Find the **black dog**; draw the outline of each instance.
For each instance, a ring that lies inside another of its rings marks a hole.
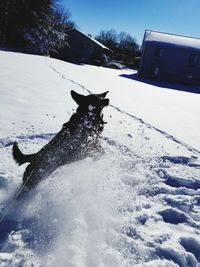
[[[109,104],[109,100],[105,98],[108,92],[100,94],[92,94],[87,96],[81,95],[71,90],[71,96],[79,106],[78,107],[76,113],[73,114],[68,122],[64,124],[62,128],[54,138],[38,152],[34,154],[26,155],[19,150],[17,143],[14,143],[13,148],[13,157],[19,165],[27,162],[31,162],[26,168],[23,177],[23,184],[28,189],[35,187],[42,179],[50,175],[58,167],[76,160],[83,159],[93,151],[98,150],[100,147],[98,139],[104,127],[105,122],[103,120],[102,109]]]

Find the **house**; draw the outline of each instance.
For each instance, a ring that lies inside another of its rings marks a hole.
[[[59,51],[59,53],[56,57],[60,59],[74,63],[84,63],[91,64],[102,65],[106,64],[110,57],[112,53],[112,51],[108,48],[90,36],[85,34],[80,31],[76,29],[72,29],[67,32],[68,36],[67,43],[68,41],[69,46]]]
[[[150,30],[146,30],[144,36],[142,47],[142,55],[138,72],[139,77],[143,77],[143,78],[160,80],[169,82],[200,86],[200,39],[178,35],[171,34],[152,31]]]

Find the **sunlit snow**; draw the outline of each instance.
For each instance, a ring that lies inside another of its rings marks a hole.
[[[147,266],[167,266],[195,267],[200,265],[200,137],[199,132],[200,104],[200,95],[183,91],[174,90],[155,86],[133,79],[134,70],[114,70],[86,65],[75,65],[46,57],[7,52],[0,52],[0,102],[1,106],[0,123],[0,217],[9,212],[0,223],[0,267],[17,266],[102,267]],[[72,89],[82,94],[109,92],[110,106],[104,109],[104,119],[107,123],[101,139],[105,152],[101,157],[87,158],[59,168],[48,178],[39,184],[24,201],[13,201],[13,195],[20,186],[25,166],[17,166],[12,158],[11,151],[13,141],[18,141],[20,148],[26,153],[36,152],[53,137],[76,110],[76,104],[69,95]]]

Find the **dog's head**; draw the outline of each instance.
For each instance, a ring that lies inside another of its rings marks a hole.
[[[104,107],[109,105],[109,99],[106,98],[108,91],[105,92],[101,94],[93,94],[86,96],[79,94],[72,90],[71,93],[71,95],[73,99],[79,106],[77,110],[78,114],[79,113],[85,114],[90,113],[97,116],[100,116],[101,112]]]

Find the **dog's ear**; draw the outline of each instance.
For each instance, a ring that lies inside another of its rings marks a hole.
[[[75,91],[71,90],[71,95],[74,101],[79,105],[84,102],[85,96],[77,93]]]
[[[107,94],[109,91],[107,91],[101,94],[99,94],[97,95],[101,98],[105,98]]]

